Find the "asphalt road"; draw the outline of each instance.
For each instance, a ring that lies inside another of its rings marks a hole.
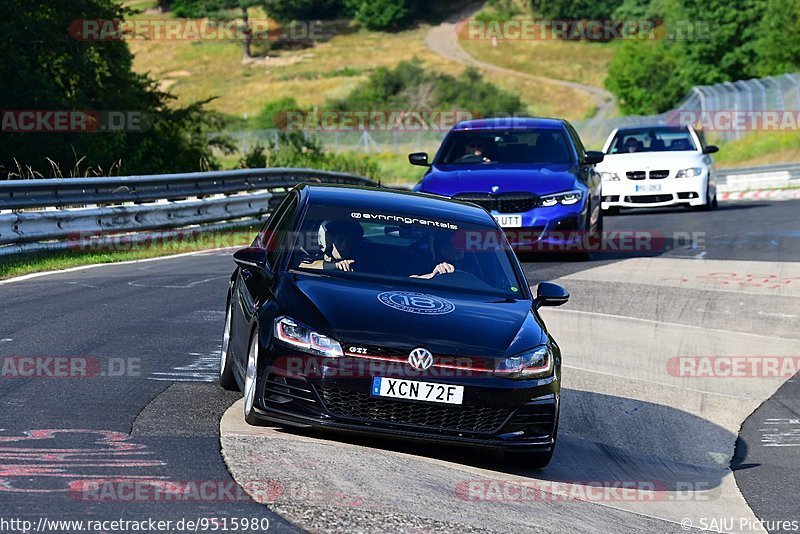
[[[400,530],[413,528],[506,530],[503,515],[477,521],[481,506],[461,506],[458,517],[425,512],[419,501],[397,502],[418,505],[402,514],[389,510],[334,506],[298,508],[285,500],[264,507],[250,499],[275,502],[270,472],[251,477],[246,491],[230,492],[232,479],[220,453],[219,423],[224,412],[238,397],[213,385],[222,328],[226,281],[233,268],[229,252],[210,253],[58,273],[0,285],[0,356],[2,360],[0,430],[0,518],[172,520],[219,517],[269,519],[271,531],[296,529],[269,509],[277,510],[303,528],[375,530],[378,517]],[[565,427],[551,476],[556,480],[576,480],[587,473],[581,466],[595,465],[594,474],[709,483],[721,493],[718,502],[738,506],[726,468],[741,422],[779,387],[779,383],[712,381],[696,384],[696,395],[658,369],[635,367],[636,362],[653,354],[680,355],[659,345],[664,339],[679,340],[679,348],[756,347],[766,333],[778,354],[797,354],[798,301],[793,280],[784,281],[786,262],[800,262],[799,201],[728,203],[712,214],[677,210],[640,211],[606,219],[606,230],[658,234],[656,250],[600,252],[588,262],[532,257],[524,264],[531,283],[558,278],[574,295],[564,312],[545,317],[561,342],[576,353],[565,399]],[[361,459],[350,483],[368,483],[368,472],[411,469],[433,486],[462,479],[444,478],[456,466],[484,476],[534,476],[507,470],[498,460],[469,458],[466,453],[340,441],[294,435],[256,447],[250,439],[265,441],[265,435],[230,438],[241,445],[225,458],[268,469],[275,450],[313,455],[320,450],[331,451],[330,467],[346,470],[350,464],[340,456],[346,445]],[[734,465],[739,490],[758,517],[796,514],[797,479],[780,466],[799,465],[798,447],[753,447],[765,419],[792,418],[785,396],[786,389],[746,421]],[[681,531],[669,507],[539,503],[533,516],[525,515],[524,530],[556,531],[571,525],[578,531]],[[608,354],[610,375],[619,361],[625,364],[627,390],[613,377],[586,371],[598,362],[593,352],[603,343],[570,331],[584,313],[596,313],[597,327],[624,333],[631,361]],[[84,378],[23,377],[27,360],[40,363],[39,375],[52,371],[56,357],[90,370]],[[131,481],[148,490],[132,499],[124,490]],[[681,326],[704,329],[690,342]],[[674,279],[646,277],[660,269],[674,273]],[[752,262],[762,262],[771,272],[751,273]],[[421,480],[404,471],[406,485]],[[712,279],[732,265],[726,280]],[[776,290],[763,279],[786,283]],[[329,500],[343,500],[342,494],[328,492]],[[699,514],[705,503],[694,503]]]

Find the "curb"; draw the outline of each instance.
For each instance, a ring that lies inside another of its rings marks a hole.
[[[722,192],[718,192],[718,200],[722,201],[739,200],[787,200],[800,199],[800,189],[767,189],[763,190],[738,191]]]

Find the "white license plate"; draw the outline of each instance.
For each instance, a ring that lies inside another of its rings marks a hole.
[[[643,184],[641,185],[635,185],[635,192],[656,192],[661,191],[661,184]]]
[[[371,396],[387,397],[452,404],[462,404],[464,388],[463,386],[434,383],[384,377],[373,377]]]
[[[518,228],[522,226],[522,215],[494,215],[494,217],[498,223],[502,227],[511,227]]]

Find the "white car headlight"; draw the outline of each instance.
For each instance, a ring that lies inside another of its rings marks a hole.
[[[339,342],[327,336],[318,333],[306,327],[287,317],[281,317],[275,320],[274,332],[276,339],[285,344],[308,353],[328,357],[339,357],[343,356],[343,351]]]
[[[511,357],[501,360],[497,365],[494,372],[495,375],[504,376],[510,378],[524,379],[547,376],[552,372],[553,366],[553,357],[549,346],[543,345]]]
[[[574,191],[570,191],[563,193],[548,195],[541,197],[541,207],[551,207],[558,204],[567,205],[572,205],[578,203],[581,199],[583,194],[582,191],[576,190]]]
[[[620,181],[620,178],[618,174],[614,172],[601,172],[598,174],[600,174],[602,181]]]
[[[696,177],[701,175],[703,171],[703,167],[696,167],[692,168],[684,169],[678,171],[675,178],[691,178]]]

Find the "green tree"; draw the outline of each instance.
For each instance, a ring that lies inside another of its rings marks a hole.
[[[295,0],[288,2],[285,0],[264,0],[263,4],[269,16],[273,17],[281,22],[296,20],[332,20],[346,15],[344,0]]]
[[[390,30],[398,30],[418,16],[421,5],[420,0],[345,0],[345,4],[349,12],[353,13],[356,20],[366,28],[373,31]]]
[[[2,175],[16,173],[18,164],[42,175],[51,175],[53,171],[47,158],[52,159],[65,174],[83,157],[83,166],[93,166],[107,170],[120,159],[123,173],[145,173],[197,170],[215,164],[207,134],[221,126],[218,116],[204,113],[201,103],[175,109],[170,107],[171,96],[158,90],[156,81],[132,71],[132,56],[123,41],[92,42],[79,40],[66,32],[75,21],[97,19],[117,20],[125,17],[129,12],[110,0],[72,0],[54,5],[51,0],[31,0],[21,9],[16,8],[0,13],[0,32],[5,38],[0,67],[0,110],[111,110],[146,117],[144,131],[133,131],[129,128],[105,132],[20,133],[7,131],[0,134],[0,163]]]
[[[757,59],[751,66],[751,76],[765,76],[800,71],[800,11],[800,0],[768,0],[763,17],[758,27],[757,36],[753,44],[754,51]]]
[[[264,5],[264,0],[174,0],[172,7],[173,12],[177,17],[198,18],[208,18],[220,20],[232,20],[232,16],[228,13],[233,9],[239,14],[242,21],[241,31],[242,35],[243,58],[252,58],[252,30],[249,11],[251,8]]]
[[[692,86],[682,75],[683,67],[672,47],[656,41],[629,41],[624,44],[615,55],[609,67],[606,87],[617,96],[619,109],[627,114],[653,114],[669,111]]]

